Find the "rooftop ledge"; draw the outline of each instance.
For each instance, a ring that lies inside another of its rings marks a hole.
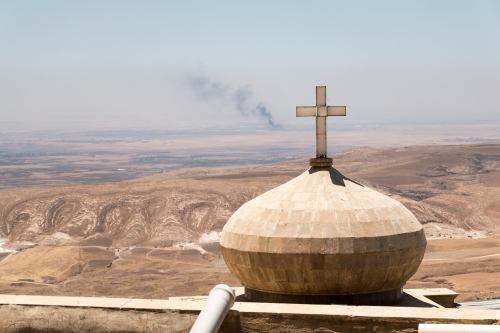
[[[254,327],[255,332],[271,332],[279,327],[287,326],[291,331],[310,328],[312,333],[316,327],[335,328],[334,332],[345,332],[340,328],[347,328],[355,324],[371,331],[376,327],[386,327],[388,332],[411,332],[421,323],[449,323],[500,324],[500,311],[452,308],[445,307],[452,305],[457,293],[445,288],[421,289],[404,289],[405,297],[402,303],[397,306],[359,306],[267,303],[257,303],[238,301],[243,293],[243,288],[234,288],[238,297],[222,327],[221,332],[230,332],[247,331],[248,327]],[[92,325],[95,332],[100,332],[99,320],[102,320],[103,332],[108,332],[110,324],[115,316],[118,326],[122,329],[143,332],[124,325],[129,321],[141,328],[141,320],[145,320],[144,331],[152,332],[150,323],[158,322],[157,328],[163,330],[169,328],[159,323],[167,319],[171,324],[175,323],[177,331],[188,330],[205,303],[206,296],[172,297],[164,300],[152,299],[50,296],[12,295],[0,295],[0,330],[4,333],[6,326],[11,325],[9,315],[18,325],[21,321],[30,328],[49,328],[52,320],[60,330],[65,321],[70,321],[71,325],[63,328],[69,331],[68,327],[78,327],[77,331],[86,328],[78,325],[78,318],[86,318],[80,325]],[[38,327],[37,318],[48,316],[44,320],[43,327]],[[99,311],[105,313],[104,319],[99,319]],[[372,332],[386,332],[386,330],[376,330]],[[144,312],[150,314],[144,318]],[[8,332],[22,332],[12,330]]]

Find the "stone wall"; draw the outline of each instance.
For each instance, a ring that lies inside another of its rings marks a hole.
[[[362,313],[356,314],[340,314],[333,311],[331,315],[327,314],[300,313],[300,308],[294,313],[283,313],[280,304],[269,305],[277,307],[275,312],[267,310],[263,312],[231,310],[220,331],[222,333],[235,333],[239,332],[250,333],[282,332],[319,333],[353,333],[364,332],[387,333],[406,333],[417,332],[418,322],[450,323],[500,324],[500,312],[475,310],[463,310],[462,314],[456,309],[433,309],[437,313],[431,317],[425,318],[430,312],[419,313],[422,309],[414,308],[414,316],[408,307],[400,316],[397,308],[380,307],[380,311],[373,311],[373,317]],[[50,306],[0,305],[0,331],[7,333],[63,333],[125,333],[188,332],[198,314],[197,310],[123,310],[118,309]],[[351,312],[357,307],[350,307]]]

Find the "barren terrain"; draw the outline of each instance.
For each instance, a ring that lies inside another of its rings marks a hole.
[[[207,292],[214,284],[224,282],[237,285],[238,281],[227,271],[217,245],[218,233],[230,215],[243,203],[261,193],[292,178],[307,168],[307,160],[293,160],[273,164],[185,169],[122,182],[50,187],[5,189],[0,192],[0,234],[16,252],[0,252],[0,292],[17,294],[102,295],[162,298],[175,295],[187,295]],[[429,241],[426,257],[420,269],[410,282],[408,286],[446,286],[461,293],[459,300],[486,299],[500,296],[500,144],[480,144],[476,145],[434,145],[393,148],[357,148],[335,155],[334,166],[347,176],[401,200],[424,225]]]
[[[315,137],[311,129],[314,120],[301,120],[305,130],[295,129],[265,130],[247,128],[149,131],[131,130],[68,132],[61,131],[6,133],[0,131],[0,188],[64,185],[75,184],[92,184],[130,180],[183,168],[267,164],[304,157],[313,151]],[[434,125],[350,127],[339,129],[336,125],[328,137],[330,155],[355,147],[391,147],[403,145],[485,143],[500,142],[500,124],[484,125],[449,125],[444,132],[442,126]]]

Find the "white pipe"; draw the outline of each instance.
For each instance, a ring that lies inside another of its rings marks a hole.
[[[189,333],[216,333],[220,327],[227,314],[234,303],[235,297],[235,293],[233,289],[228,286],[223,284],[219,284],[210,291],[208,299]]]
[[[418,329],[418,333],[500,333],[500,325],[484,325],[462,324],[419,324]]]

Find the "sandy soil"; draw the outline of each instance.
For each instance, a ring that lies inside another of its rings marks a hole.
[[[214,284],[224,282],[236,285],[237,281],[227,271],[216,244],[207,241],[214,240],[227,219],[242,203],[269,189],[290,179],[306,169],[307,161],[299,160],[268,165],[236,167],[188,169],[125,182],[52,187],[0,190],[0,238],[6,238],[10,245],[23,250],[17,253],[0,255],[0,292],[21,294],[108,295],[158,298],[207,292]],[[499,241],[500,211],[500,145],[415,146],[382,149],[360,148],[337,155],[334,165],[347,176],[386,193],[402,201],[423,223],[429,239],[429,247],[421,268],[409,283],[409,287],[422,286],[446,286],[462,293],[459,300],[485,299],[500,296],[500,245]]]

